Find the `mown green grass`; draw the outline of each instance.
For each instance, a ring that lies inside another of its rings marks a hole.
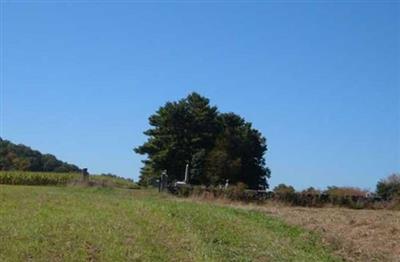
[[[225,207],[181,201],[152,191],[69,187],[11,186],[0,185],[0,261],[169,261],[336,261],[326,248],[322,247],[317,236],[298,228],[286,225],[280,221],[266,216],[259,212],[241,210]]]

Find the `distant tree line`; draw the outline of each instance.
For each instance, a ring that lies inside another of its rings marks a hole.
[[[366,190],[355,187],[348,187],[328,186],[325,190],[321,190],[310,187],[302,191],[298,192],[295,190],[293,186],[287,185],[282,183],[273,188],[273,193],[280,195],[288,195],[298,193],[309,195],[319,195],[323,194],[333,196],[352,196],[361,197],[365,196],[387,200],[400,199],[400,173],[394,173],[389,176],[385,178],[378,181],[375,192],[370,192]]]
[[[293,205],[310,206],[322,206],[326,204],[329,204],[345,206],[353,208],[366,208],[364,207],[376,208],[385,207],[400,208],[400,174],[393,174],[385,178],[380,180],[377,184],[375,192],[369,192],[369,191],[354,187],[346,187],[328,186],[326,190],[321,190],[311,187],[301,191],[296,191],[291,185],[280,184],[276,186],[270,194],[270,198],[289,203]]]
[[[0,138],[0,170],[5,171],[10,171],[14,170],[21,171],[31,171],[54,172],[77,172],[81,171],[79,167],[59,160],[53,155],[49,154],[43,154],[36,150],[34,150],[27,146],[21,144],[17,145],[7,140]]]
[[[220,113],[216,106],[211,106],[208,99],[196,93],[192,93],[185,98],[174,102],[168,102],[149,118],[150,129],[144,132],[148,139],[144,144],[134,149],[136,153],[147,155],[147,159],[143,161],[144,165],[141,171],[139,184],[145,185],[159,176],[162,170],[167,170],[169,181],[183,180],[186,163],[190,165],[190,174],[189,183],[196,185],[215,185],[224,184],[228,178],[230,184],[244,183],[248,188],[256,189],[268,187],[267,180],[270,176],[270,170],[266,167],[264,156],[267,150],[266,140],[258,130],[240,116],[234,113]]]
[[[301,191],[296,191],[294,187],[286,184],[279,184],[271,191],[249,190],[244,184],[240,183],[226,187],[211,186],[207,187],[199,186],[185,187],[177,188],[174,192],[176,195],[185,197],[192,196],[197,198],[214,199],[227,199],[237,201],[262,203],[266,201],[270,201],[282,203],[293,206],[319,207],[332,206],[338,206],[359,209],[365,208],[376,209],[387,209],[400,210],[400,174],[394,174],[379,181],[375,193],[355,187],[347,187],[329,186],[324,190],[322,190],[311,187]]]

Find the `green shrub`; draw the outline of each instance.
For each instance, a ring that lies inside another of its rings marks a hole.
[[[286,202],[292,204],[294,204],[299,201],[298,200],[295,190],[292,186],[289,186],[284,184],[280,184],[273,189],[274,196],[274,200]]]
[[[392,174],[392,175],[388,177],[385,179],[379,181],[377,185],[376,193],[385,200],[389,200],[400,197],[400,174]]]
[[[240,182],[235,185],[231,186],[229,186],[224,192],[226,197],[232,200],[245,200],[245,191],[247,188],[246,184]]]
[[[176,191],[178,196],[185,197],[187,197],[191,195],[193,191],[193,188],[189,186],[179,186],[181,187],[177,187],[177,191]]]

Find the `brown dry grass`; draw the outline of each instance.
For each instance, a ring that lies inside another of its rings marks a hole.
[[[322,236],[322,240],[333,249],[334,253],[347,261],[400,261],[400,211],[382,210],[356,210],[344,208],[317,208],[295,207],[287,206],[275,203],[269,203],[261,205],[245,204],[224,200],[217,200],[213,199],[212,202],[223,205],[227,205],[239,208],[252,209],[267,213],[268,215],[282,219],[287,223],[300,226],[310,230],[318,232]],[[208,201],[203,199],[193,199],[197,201]]]

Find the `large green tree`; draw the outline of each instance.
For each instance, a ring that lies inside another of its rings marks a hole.
[[[168,102],[149,118],[151,128],[143,133],[149,137],[143,145],[135,148],[135,152],[148,155],[141,173],[141,180],[144,184],[163,170],[167,170],[170,181],[183,179],[185,164],[190,163],[190,183],[195,184],[214,185],[224,183],[227,178],[233,183],[242,182],[247,184],[251,188],[256,188],[267,185],[266,180],[271,173],[265,166],[264,154],[267,150],[265,138],[247,122],[239,116],[232,113],[226,114],[220,114],[215,106],[211,106],[208,99],[196,93],[192,93],[187,97],[176,102]]]

